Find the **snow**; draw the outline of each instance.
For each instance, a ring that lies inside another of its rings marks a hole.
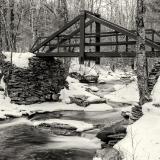
[[[29,60],[27,60],[35,55],[29,52],[21,53],[13,52],[12,55],[13,53],[12,59],[12,63],[18,67],[23,68],[27,68],[28,66]],[[3,52],[3,53],[6,57],[5,61],[11,61],[11,52]]]
[[[99,157],[94,157],[93,160],[103,160]]]
[[[87,88],[91,89],[90,90],[94,92],[98,92],[100,90],[95,86],[91,86]]]
[[[118,86],[118,85],[114,87],[119,90],[116,91],[111,93],[104,96],[106,99],[107,100],[118,102],[127,103],[134,104],[138,102],[139,100],[139,94],[138,89],[137,82],[133,82],[127,85],[121,86]]]
[[[129,71],[125,72],[120,70],[116,70],[115,72],[112,71],[109,66],[101,65],[96,65],[95,62],[90,61],[90,65],[89,67],[86,61],[84,65],[80,64],[79,63],[77,59],[73,59],[75,60],[72,60],[70,67],[70,72],[69,70],[70,74],[72,72],[76,72],[81,74],[82,75],[86,75],[99,76],[98,81],[100,83],[105,83],[109,81],[118,80],[119,80],[123,77],[127,77],[131,76],[132,77],[134,76],[132,72],[133,71]]]
[[[80,64],[79,63],[77,60],[72,60],[70,67],[70,71],[68,72],[76,72],[82,74],[80,75],[84,75],[91,76],[89,75],[96,76],[99,74],[95,71],[94,66],[95,68],[95,66],[92,62],[90,67],[87,66],[87,64],[82,65]]]
[[[90,105],[83,110],[88,111],[98,111],[96,112],[100,111],[104,111],[111,110],[113,109],[110,105],[103,103],[105,104],[94,104]]]
[[[77,130],[75,131],[80,132],[91,129],[94,127],[93,124],[86,123],[82,121],[70,120],[53,119],[46,119],[48,120],[38,121],[33,121],[33,125],[36,126],[37,126],[44,123],[47,124],[55,124],[53,123],[64,124],[69,125],[69,126],[77,128]]]
[[[133,124],[128,126],[127,130],[127,134],[125,138],[119,142],[113,147],[118,150],[119,150],[123,157],[123,160],[150,160],[159,160],[160,158],[160,125],[159,127],[160,121],[160,108],[155,106],[155,104],[160,104],[160,78],[159,78],[152,92],[152,97],[153,101],[145,104],[142,106],[143,112],[144,115],[137,121]]]
[[[95,99],[99,99],[99,97],[92,94],[86,91],[86,90],[88,87],[88,85],[80,83],[79,82],[79,81],[73,78],[69,77],[68,76],[67,80],[69,84],[69,90],[65,89],[61,91],[61,96],[60,98],[65,102],[67,101],[68,102],[69,97],[76,95],[84,95],[90,97],[88,98],[93,100]]]
[[[152,113],[144,115],[140,120],[139,120],[132,125],[130,125],[127,129],[127,136],[117,144],[116,143],[115,148],[119,150],[123,153],[124,159],[125,160],[134,160],[132,159],[139,160],[158,160],[160,157],[160,126],[159,128],[160,120],[160,116]]]
[[[49,144],[44,146],[45,150],[46,148],[49,149],[72,149],[70,148],[77,149],[81,149],[85,150],[86,148],[86,150],[91,149],[99,149],[101,148],[101,144],[100,140],[99,140],[96,138],[90,139],[82,137],[72,136],[65,137],[63,136],[57,136],[52,138],[51,139],[52,143]]]
[[[158,80],[153,89],[151,96],[152,99],[154,104],[160,104],[160,78],[159,76]]]

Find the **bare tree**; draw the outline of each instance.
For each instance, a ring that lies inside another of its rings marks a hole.
[[[137,15],[136,19],[137,31],[137,42],[136,47],[137,51],[137,76],[139,92],[139,104],[140,105],[136,106],[137,111],[139,111],[139,117],[136,116],[136,118],[137,118],[141,117],[142,113],[142,105],[148,101],[148,88],[147,81],[148,77],[147,66],[147,59],[145,49],[145,26],[144,22],[145,10],[144,0],[137,0]],[[133,116],[134,118],[134,115]]]

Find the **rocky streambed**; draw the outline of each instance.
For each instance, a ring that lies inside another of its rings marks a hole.
[[[119,107],[126,104],[119,104],[112,102],[116,107],[113,110],[105,111],[56,111],[52,112],[38,113],[27,116],[26,114],[25,118],[10,119],[5,121],[0,121],[0,160],[62,160],[91,160],[95,157],[104,159],[109,160],[115,156],[119,158],[119,153],[111,147],[116,143],[116,142],[125,136],[125,127],[123,126],[127,124],[121,114],[121,110]],[[71,123],[66,124],[64,123],[59,123],[59,121],[71,122],[73,121],[73,124],[77,123],[77,126],[70,125]],[[80,123],[81,130],[77,128]],[[86,124],[88,125],[86,129],[83,128]],[[106,87],[102,87],[103,89]]]

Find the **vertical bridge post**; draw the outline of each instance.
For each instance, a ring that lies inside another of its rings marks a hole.
[[[99,45],[101,40],[100,36],[101,28],[101,24],[96,22],[95,25],[96,23],[96,29],[95,27],[96,33],[96,43],[99,43]],[[97,55],[100,51],[100,44],[99,46],[95,46],[95,51]],[[97,57],[95,62],[96,64],[100,64],[100,58]],[[101,15],[97,14],[96,17],[100,18],[100,16]]]
[[[154,34],[155,36],[155,31],[153,29],[152,32],[152,40],[154,43],[155,37]],[[152,52],[156,51],[154,50],[156,49],[152,48]]]
[[[85,52],[85,24],[86,14],[84,10],[80,12],[81,16],[80,17],[80,55],[79,60],[80,64],[84,64]]]

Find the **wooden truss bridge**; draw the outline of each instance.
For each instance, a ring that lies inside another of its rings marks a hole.
[[[81,14],[68,23],[63,27],[56,32],[51,35],[47,37],[39,37],[34,44],[30,51],[35,54],[39,57],[79,57],[82,64],[86,60],[95,60],[98,65],[100,62],[100,57],[135,57],[136,55],[135,47],[137,36],[135,30],[128,30],[118,25],[108,21],[100,17],[100,15],[96,14],[86,11],[81,11]],[[146,53],[147,57],[160,57],[160,36],[157,32],[152,29],[146,29]]]

